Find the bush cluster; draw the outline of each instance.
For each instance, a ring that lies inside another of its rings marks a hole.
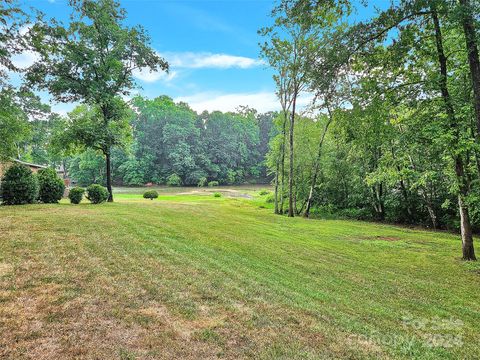
[[[261,190],[259,194],[262,196],[267,195],[270,193],[269,191],[265,190]]]
[[[38,196],[39,189],[37,177],[32,173],[31,169],[26,166],[19,164],[12,164],[6,171],[2,179],[1,186],[1,192],[3,200],[3,204],[9,205],[30,204],[35,202]]]
[[[65,190],[65,186],[63,181],[58,175],[54,169],[50,168],[42,169],[37,173],[39,187],[39,200],[44,203],[58,203],[58,201],[62,199]]]
[[[222,196],[221,193],[217,192],[215,192],[214,195],[214,197],[218,198]]]
[[[152,200],[158,198],[159,195],[157,191],[153,190],[148,190],[144,192],[143,197],[143,198]]]
[[[175,174],[171,174],[167,179],[167,185],[172,186],[180,186],[182,185],[182,181],[179,175]]]
[[[65,190],[65,186],[63,181],[52,168],[42,169],[35,175],[30,168],[21,164],[13,164],[6,170],[4,175],[1,180],[0,191],[4,205],[12,205],[29,204],[34,203],[37,199],[44,203],[57,203],[63,196]],[[86,190],[80,187],[75,187],[70,190],[68,196],[72,204],[79,204],[82,200],[84,194],[86,191],[86,197],[92,204],[98,204],[106,201],[109,196],[108,190],[103,186],[96,184],[91,184]],[[144,197],[153,199],[158,197],[158,193],[154,190],[145,192]]]
[[[208,183],[208,187],[214,187],[219,185],[219,182],[217,181],[211,181],[209,182]]]
[[[79,204],[83,198],[84,193],[85,191],[86,190],[80,187],[75,187],[71,189],[70,190],[68,196],[72,204]]]
[[[99,204],[104,202],[108,199],[109,195],[107,188],[97,184],[92,184],[86,188],[86,198],[93,204]]]

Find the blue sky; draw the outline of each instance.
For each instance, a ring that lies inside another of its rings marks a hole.
[[[258,59],[259,54],[257,30],[270,21],[269,14],[274,2],[269,0],[120,0],[121,4],[127,11],[127,25],[141,24],[150,35],[152,47],[169,61],[171,68],[169,75],[163,73],[153,74],[147,72],[137,75],[137,82],[141,88],[134,91],[151,98],[163,95],[188,102],[196,111],[233,110],[240,105],[249,105],[265,112],[278,107],[274,94],[274,87],[271,71]],[[39,9],[49,17],[54,17],[59,20],[67,21],[70,11],[67,0],[29,0],[27,4]],[[73,106],[69,104],[52,104],[53,109],[62,113],[70,110]]]
[[[167,95],[179,101],[187,101],[195,111],[212,110],[231,111],[241,105],[248,105],[262,112],[277,109],[279,104],[275,98],[275,88],[272,78],[272,72],[259,59],[259,49],[258,44],[261,39],[257,34],[257,30],[271,22],[269,15],[275,0],[120,0],[121,4],[127,11],[127,25],[141,24],[151,36],[151,46],[169,61],[171,68],[170,74],[145,72],[136,74],[140,88],[134,91],[150,98],[162,95]],[[70,11],[67,0],[31,0],[26,3],[41,10],[49,17],[54,17],[58,20],[67,21]],[[52,104],[53,109],[62,113],[73,109],[73,104]],[[28,61],[28,57],[20,60]]]

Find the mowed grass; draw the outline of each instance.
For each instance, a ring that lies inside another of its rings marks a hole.
[[[0,208],[0,359],[168,359],[229,358],[289,359],[362,358],[480,359],[480,265],[460,261],[460,240],[457,236],[361,222],[292,219],[273,215],[271,209],[263,208],[261,200],[170,193],[152,201],[143,199],[137,192],[117,196],[115,203],[98,205],[82,204],[35,205]]]

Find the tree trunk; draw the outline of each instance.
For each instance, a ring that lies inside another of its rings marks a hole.
[[[383,183],[378,183],[380,184],[375,184],[372,190],[373,190],[375,204],[374,207],[377,213],[377,220],[382,221],[384,221],[385,217],[384,203],[383,198]]]
[[[111,183],[111,155],[109,150],[105,153],[106,161],[106,170],[107,184],[107,188],[109,193],[108,202],[113,202],[113,195]]]
[[[304,215],[305,218],[309,218],[310,211],[312,202],[313,196],[314,187],[316,186],[317,175],[318,171],[318,166],[316,165],[315,167],[309,192],[309,195],[307,200],[306,207]]]
[[[463,161],[459,154],[454,155],[455,171],[458,184],[458,199],[460,216],[463,260],[476,260],[474,252],[473,239],[468,209],[464,199],[468,196],[468,185],[466,181]],[[441,30],[437,12],[432,7],[432,19],[434,24],[437,50],[441,77],[440,78],[439,84],[446,111],[450,124],[456,135],[456,141],[459,141],[459,131],[454,109],[449,92],[447,84],[447,60],[443,48],[443,42]]]
[[[477,132],[476,134],[477,144],[480,143],[480,66],[479,53],[476,41],[476,33],[470,0],[459,0],[462,7],[461,12],[461,19],[464,31],[470,71],[470,73],[473,91],[473,99],[475,111]]]
[[[283,214],[284,212],[284,188],[285,180],[284,182],[285,176],[285,164],[286,132],[286,123],[288,118],[288,114],[284,109],[284,118],[282,132],[283,137],[281,147],[281,178],[280,205],[279,214]]]
[[[293,206],[295,215],[298,215],[299,214],[297,208],[297,193],[296,189],[297,190],[295,186],[295,182],[294,182],[293,186],[295,190],[293,200]]]
[[[318,176],[318,171],[320,166],[320,162],[322,151],[323,143],[329,126],[332,120],[332,117],[329,110],[329,119],[326,124],[321,137],[319,144],[317,155],[314,166],[314,170],[310,187],[309,194],[304,215],[305,219],[309,217],[311,206],[313,198],[313,194],[316,183]]]
[[[461,196],[459,195],[458,199],[459,203],[461,232],[462,236],[462,255],[463,260],[470,261],[475,261],[476,259],[475,255],[472,235],[472,231],[470,225],[468,209],[465,205]],[[463,241],[463,239],[468,239],[468,241]]]
[[[304,201],[303,201],[301,206],[298,210],[297,208],[296,214],[299,215],[303,212],[303,208],[304,209],[306,204],[306,200]]]
[[[462,241],[462,252],[464,260],[476,260],[474,249],[472,232],[469,215],[468,208],[465,203],[465,199],[468,194],[468,187],[464,180],[465,179],[464,168],[462,159],[458,155],[455,160],[456,173],[458,178],[463,180],[459,185],[458,203],[459,207],[460,219],[460,226]]]
[[[279,214],[278,199],[278,193],[279,169],[280,166],[279,161],[280,163],[279,159],[277,159],[276,164],[275,178],[274,203],[274,212],[275,214]]]
[[[67,179],[68,177],[67,171],[67,167],[65,159],[62,159],[61,161],[63,169],[63,179]]]
[[[429,201],[426,201],[426,205],[429,216],[431,220],[433,229],[436,230],[437,228],[437,226],[436,215],[433,207]]]
[[[290,118],[289,144],[289,157],[290,161],[289,184],[289,202],[288,217],[295,217],[294,210],[294,192],[293,188],[294,180],[294,127],[296,106],[297,90],[296,87],[293,95],[292,112]]]
[[[403,198],[404,198],[405,203],[406,207],[405,207],[409,221],[412,220],[413,214],[410,204],[409,196],[407,188],[406,189],[405,183],[403,179],[400,179],[399,183]]]

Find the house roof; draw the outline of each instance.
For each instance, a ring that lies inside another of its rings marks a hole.
[[[12,160],[14,161],[21,164],[31,167],[38,168],[47,168],[47,166],[36,164],[26,162],[16,159]]]

